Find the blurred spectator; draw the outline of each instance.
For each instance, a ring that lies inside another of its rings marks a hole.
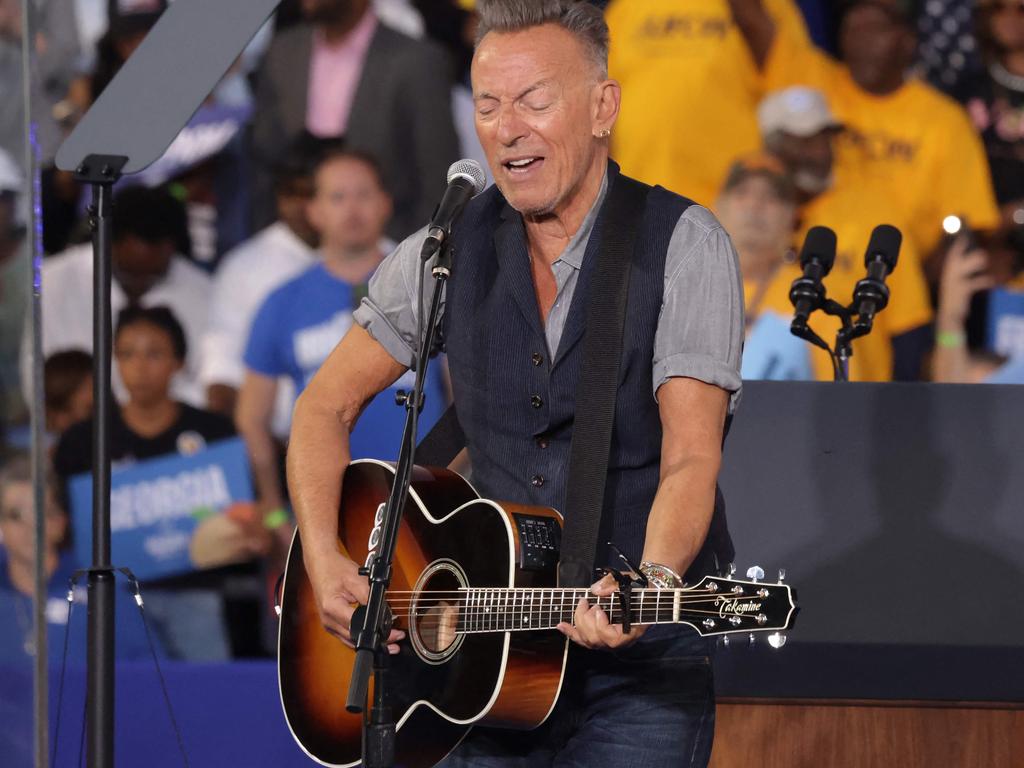
[[[303,0],[303,11],[307,22],[280,33],[270,47],[258,77],[253,143],[257,170],[255,185],[255,223],[261,227],[274,219],[270,172],[285,150],[304,129],[316,136],[345,136],[348,146],[379,158],[386,188],[393,194],[395,213],[388,230],[395,238],[407,235],[428,221],[443,186],[449,164],[457,158],[459,149],[450,111],[451,67],[444,53],[431,44],[409,38],[379,23],[368,0]]]
[[[93,406],[93,376],[91,355],[80,350],[67,350],[49,355],[44,364],[44,399],[46,431],[56,439],[73,425],[92,416]]]
[[[994,232],[958,236],[951,243],[942,265],[936,324],[936,341],[933,359],[933,376],[935,381],[950,383],[1024,383],[1024,355],[1021,351],[1019,330],[1024,320],[1019,314],[1000,318],[1008,327],[1001,328],[988,317],[987,340],[972,327],[979,314],[983,316],[992,311],[998,293],[1020,312],[1022,284],[1020,275],[1024,269],[1024,245],[1016,241],[1013,233],[1004,228]]]
[[[760,142],[755,113],[762,91],[759,73],[731,19],[728,0],[617,0],[608,7],[607,16],[611,37],[609,73],[623,85],[621,112],[612,135],[612,154],[627,174],[651,184],[661,184],[708,206],[715,201],[734,158],[757,150]],[[767,0],[765,9],[788,36],[805,48],[810,45],[800,12],[791,0]]]
[[[22,195],[23,174],[8,153],[0,148],[0,421],[9,423],[23,417],[25,409],[20,394],[19,379],[19,345],[25,323],[31,286],[31,263],[26,243],[24,199]]]
[[[973,12],[978,0],[931,0],[919,3],[917,23],[919,41],[916,65],[923,77],[942,91],[955,96],[966,80],[975,75],[982,68],[974,28]]]
[[[977,11],[978,36],[986,66],[961,88],[958,95],[966,104],[975,126],[984,140],[998,203],[1002,206],[1004,226],[1024,227],[1024,3],[1019,0],[979,0]]]
[[[461,149],[460,156],[476,160],[484,168],[488,184],[493,182],[489,166],[476,132],[475,119],[476,107],[472,93],[470,79],[470,68],[475,45],[477,18],[472,2],[458,2],[454,0],[414,0],[425,21],[427,35],[444,46],[455,66],[455,80],[452,90],[452,106],[454,125]]]
[[[60,90],[74,56],[69,47],[74,48],[74,39],[66,34],[74,28],[73,11],[67,0],[34,0],[34,41],[30,79],[33,119],[35,126],[37,146],[41,156],[45,161],[55,152],[59,141],[57,127],[51,115],[52,104],[63,95]],[[0,0],[0,105],[0,147],[20,159],[25,157],[25,138],[22,54],[23,26],[21,14],[21,0]]]
[[[949,214],[965,215],[979,228],[994,227],[999,219],[982,145],[962,107],[929,85],[907,74],[915,52],[915,26],[901,0],[851,0],[844,7],[840,22],[839,44],[841,64],[774,22],[762,0],[730,0],[736,20],[764,74],[766,87],[771,91],[793,85],[808,85],[824,92],[846,129],[837,144],[843,163],[854,162],[864,167],[864,195],[888,200],[891,210],[907,223],[906,233],[920,252],[929,255],[942,238],[942,220]]]
[[[119,314],[114,342],[116,364],[128,394],[124,404],[112,410],[110,428],[111,461],[120,464],[179,453],[189,456],[213,442],[234,436],[233,424],[226,418],[174,400],[170,393],[170,382],[186,360],[187,344],[183,328],[168,307],[129,307]],[[228,659],[230,650],[223,595],[219,591],[226,573],[220,570],[163,579],[146,585],[147,610],[173,658],[214,661]],[[54,460],[56,472],[65,484],[72,476],[91,470],[93,419],[72,426],[59,441]],[[251,558],[266,553],[272,544],[269,533],[261,526],[237,529],[236,536]]]
[[[792,247],[796,227],[797,207],[796,189],[781,162],[770,155],[753,155],[740,160],[732,167],[716,206],[716,212],[737,250],[743,279],[746,329],[741,372],[744,379],[805,380],[813,378],[809,346],[789,332],[794,311],[787,295],[795,259]]]
[[[315,193],[309,207],[309,220],[320,234],[320,262],[269,295],[254,320],[244,358],[247,371],[239,396],[236,421],[249,449],[261,503],[267,511],[284,506],[279,457],[269,429],[279,376],[286,375],[292,379],[296,392],[301,392],[352,324],[352,315],[365,293],[367,280],[391,248],[380,241],[392,207],[374,162],[366,156],[350,151],[339,151],[326,157],[317,170]],[[395,458],[405,411],[395,406],[395,389],[382,392],[367,408],[351,438],[353,458]],[[429,380],[430,389],[420,423],[424,433],[445,406],[440,378],[434,373]]]
[[[268,295],[275,289],[313,265],[316,258],[314,248],[318,238],[309,221],[305,210],[313,192],[314,153],[308,142],[299,140],[277,168],[274,183],[278,220],[226,255],[215,276],[209,326],[203,340],[201,380],[206,387],[210,409],[228,415],[233,414],[238,390],[245,376],[243,353],[254,316]],[[294,394],[288,379],[277,396],[279,404],[274,422],[274,434],[286,437]]]
[[[168,6],[166,0],[108,0],[108,26],[106,32],[97,44],[97,56],[91,80],[91,100],[95,101],[127,60],[134,52]]]
[[[798,192],[800,228],[795,242],[800,246],[810,228],[819,224],[836,231],[838,250],[834,268],[824,281],[829,297],[848,305],[856,282],[865,275],[864,256],[874,227],[885,222],[906,231],[890,204],[871,190],[858,168],[838,163],[833,144],[843,132],[820,91],[797,86],[768,96],[757,110],[766,148],[786,165]],[[897,269],[887,279],[892,297],[888,307],[876,317],[871,335],[855,340],[849,378],[864,381],[915,380],[921,377],[923,362],[931,346],[931,306],[918,252],[912,240],[904,238]],[[840,321],[819,312],[812,316],[810,327],[832,344]],[[832,379],[832,363],[822,350],[813,349],[812,358],[817,378]],[[789,274],[781,273],[779,290],[784,290],[800,270],[795,269]]]
[[[35,588],[35,511],[30,459],[26,454],[15,454],[0,467],[0,665],[18,662],[35,656],[33,606]],[[63,642],[66,631],[72,635],[70,663],[83,664],[86,633],[86,596],[84,578],[75,591],[76,603],[70,627],[67,594],[69,581],[78,567],[66,545],[70,524],[65,510],[61,508],[51,482],[46,489],[44,513],[46,517],[43,557],[48,586],[46,595],[47,655],[52,664],[59,664],[63,657]],[[116,591],[118,623],[115,648],[118,659],[126,660],[151,658],[142,622],[127,583],[119,578]],[[165,655],[162,646],[155,637],[154,644],[159,655]]]
[[[146,306],[167,305],[184,324],[190,352],[183,368],[175,377],[173,392],[175,397],[193,405],[205,405],[205,391],[199,380],[199,346],[206,328],[211,290],[210,278],[180,254],[180,245],[188,239],[185,215],[182,205],[165,191],[138,187],[129,187],[117,192],[114,201],[112,251],[113,284],[111,293],[112,309],[115,314],[132,303]],[[43,355],[70,348],[92,351],[92,292],[93,255],[91,245],[79,245],[44,261],[42,268]],[[124,392],[115,371],[115,393]]]

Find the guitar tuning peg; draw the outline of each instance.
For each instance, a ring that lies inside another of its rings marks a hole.
[[[787,636],[783,633],[775,632],[768,636],[768,643],[772,648],[777,650],[782,648],[785,644],[787,640]]]
[[[748,637],[748,645],[753,647],[756,643],[756,636],[754,633],[750,633]]]
[[[720,646],[728,648],[730,644],[730,639],[729,635],[723,635],[719,637],[719,642]]]
[[[729,563],[726,567],[725,574],[727,578],[731,578],[736,574],[737,569],[734,563]]]
[[[764,578],[764,570],[760,567],[755,565],[748,569],[746,573],[747,578],[754,582],[756,582]]]
[[[786,575],[786,569],[781,567],[778,571],[778,584],[784,582]]]

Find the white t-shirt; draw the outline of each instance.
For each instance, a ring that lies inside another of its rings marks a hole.
[[[317,253],[281,222],[275,222],[226,254],[215,275],[209,325],[203,339],[200,379],[205,387],[218,383],[240,388],[245,376],[243,355],[255,314],[270,293],[314,264]],[[290,381],[284,377],[280,380],[272,425],[273,434],[287,436],[295,393]]]
[[[45,357],[62,350],[77,349],[92,353],[93,252],[90,243],[71,247],[61,254],[45,259],[42,266],[42,346]],[[172,383],[171,396],[198,408],[206,405],[205,388],[198,379],[202,340],[207,324],[211,293],[211,280],[205,273],[182,256],[175,255],[166,276],[143,296],[139,302],[143,307],[166,306],[172,311],[184,329],[188,347],[185,366]],[[115,278],[111,290],[112,318],[115,325],[118,313],[127,305],[127,297]],[[120,400],[126,395],[114,365],[112,377],[115,393]]]

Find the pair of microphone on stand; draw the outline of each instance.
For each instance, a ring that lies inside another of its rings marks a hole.
[[[795,309],[791,327],[791,333],[829,352],[836,362],[836,379],[845,381],[852,340],[870,333],[876,315],[888,305],[890,293],[885,281],[896,267],[903,234],[895,227],[883,223],[873,230],[865,256],[866,276],[856,283],[850,305],[844,306],[829,298],[822,281],[830,272],[836,259],[837,239],[835,232],[828,227],[816,226],[809,230],[800,254],[800,263],[803,273],[791,286],[790,299]],[[808,326],[809,316],[817,310],[839,317],[843,326],[837,334],[835,351]]]

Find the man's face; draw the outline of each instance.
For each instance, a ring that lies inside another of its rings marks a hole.
[[[112,244],[112,267],[114,275],[125,292],[132,299],[139,299],[165,277],[169,269],[175,249],[173,241],[163,241],[152,243],[143,240],[134,235],[126,235]]]
[[[473,59],[472,74],[476,129],[498,188],[513,207],[525,216],[542,216],[552,213],[575,192],[599,155],[594,138],[600,120],[607,120],[601,111],[602,87],[594,65],[581,44],[572,34],[552,23],[518,32],[486,34]]]
[[[115,340],[114,355],[120,376],[132,402],[144,406],[156,405],[167,399],[173,376],[180,370],[182,363],[175,355],[173,344],[169,334],[163,329],[146,322],[137,322],[120,329]]]
[[[839,46],[842,57],[856,83],[870,93],[883,93],[898,86],[902,81],[903,74],[913,59],[915,44],[913,33],[882,8],[869,4],[856,6],[845,14],[840,29]]]
[[[322,247],[337,251],[358,251],[374,247],[381,238],[392,211],[391,199],[383,190],[373,169],[360,159],[342,156],[328,161],[319,168],[316,177],[316,191],[308,209],[309,221],[319,234]]]
[[[834,129],[825,129],[811,136],[803,137],[782,132],[776,135],[772,147],[772,152],[777,155],[790,172],[794,184],[800,192],[812,197],[819,195],[831,187],[834,155],[833,142]]]
[[[763,175],[757,174],[748,177],[723,194],[720,199],[716,211],[723,226],[734,242],[742,260],[745,251],[777,250],[781,254],[791,244],[796,218],[795,203],[782,198],[773,183]]]

